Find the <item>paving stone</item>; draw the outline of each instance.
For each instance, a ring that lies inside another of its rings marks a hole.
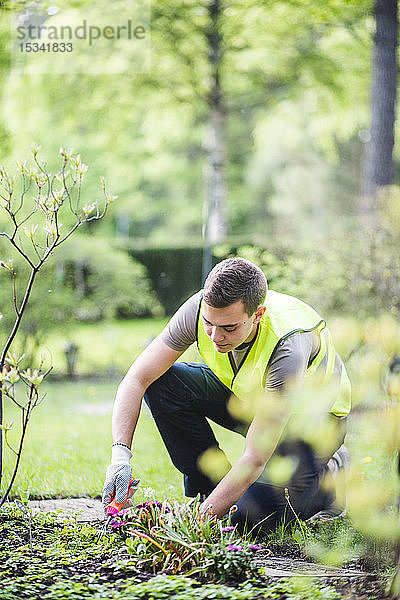
[[[57,517],[61,520],[67,518],[76,517],[78,522],[89,522],[104,519],[104,513],[102,503],[101,501],[89,498],[76,498],[72,499],[57,499],[33,501],[29,501],[29,506],[32,510],[33,514],[40,512],[57,512]]]
[[[328,577],[349,578],[364,577],[370,574],[363,571],[352,569],[341,568],[327,565],[318,564],[291,558],[270,556],[261,558],[257,561],[257,565],[263,569],[264,575],[271,577],[295,577],[299,576],[314,577]]]

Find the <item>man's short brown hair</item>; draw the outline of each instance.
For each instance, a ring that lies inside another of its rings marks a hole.
[[[256,311],[258,307],[264,303],[267,290],[267,281],[261,269],[251,262],[242,258],[236,257],[226,259],[217,264],[210,272],[204,284],[204,292],[203,296],[206,303],[215,308],[224,308],[241,300],[243,303],[246,313],[250,316]]]

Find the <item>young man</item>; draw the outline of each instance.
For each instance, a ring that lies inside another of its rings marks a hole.
[[[113,441],[111,465],[108,469],[102,498],[106,506],[115,493],[118,503],[125,499],[130,478],[131,444],[143,397],[148,404],[173,463],[184,475],[186,496],[202,495],[202,509],[221,517],[236,503],[233,523],[268,530],[284,517],[289,520],[294,517],[287,498],[299,517],[306,519],[320,512],[332,510],[333,495],[321,485],[326,474],[342,466],[348,456],[344,447],[331,458],[343,443],[345,419],[350,409],[350,384],[344,367],[334,348],[326,323],[311,307],[293,297],[267,290],[267,282],[261,270],[251,262],[240,258],[223,260],[211,271],[202,290],[190,298],[174,315],[164,330],[134,362],[118,389],[113,412]],[[202,457],[213,448],[215,454],[222,454],[207,418],[229,429],[246,435],[244,453],[217,483],[201,469]],[[323,452],[314,446],[305,433],[305,422],[298,415],[324,412],[324,419],[316,418],[324,438],[325,424],[332,433],[325,441]],[[275,457],[288,459],[292,467],[285,480],[277,483],[270,478],[269,467]],[[312,398],[306,399],[299,384],[304,378],[323,381],[318,393],[325,397],[315,406]],[[205,364],[176,362],[185,350],[195,341]],[[231,405],[239,405],[241,411],[232,413]],[[239,416],[251,411],[248,419]]]

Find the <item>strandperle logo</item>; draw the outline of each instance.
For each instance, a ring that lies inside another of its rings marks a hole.
[[[75,0],[63,0],[62,4],[49,6],[49,0],[36,0],[22,5],[20,12],[13,13],[10,19],[10,51],[13,69],[19,72],[35,74],[56,74],[73,72],[86,74],[149,72],[151,63],[151,21],[150,0],[93,0],[78,6]]]
[[[90,46],[97,40],[101,39],[116,40],[122,39],[135,40],[144,40],[147,34],[145,26],[134,24],[130,19],[123,25],[106,25],[102,27],[88,23],[85,18],[81,24],[74,27],[67,25],[62,25],[58,26],[52,25],[36,25],[38,24],[21,25],[16,28],[17,32],[17,39],[23,41],[35,41],[44,39],[53,41],[62,41],[87,40]]]

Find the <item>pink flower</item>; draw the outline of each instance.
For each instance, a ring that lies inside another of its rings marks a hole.
[[[255,550],[261,550],[263,549],[262,546],[255,544],[253,545],[249,545],[249,549],[257,551]]]
[[[136,509],[140,509],[143,508],[148,509],[152,507],[159,507],[159,509],[162,505],[162,502],[156,500],[152,500],[150,501],[145,501],[144,503],[136,505],[135,507]]]
[[[227,545],[226,548],[229,551],[241,551],[243,550],[242,546],[234,544],[230,544],[232,545]]]
[[[234,530],[236,528],[233,526],[226,526],[221,529],[222,532],[229,532]]]

